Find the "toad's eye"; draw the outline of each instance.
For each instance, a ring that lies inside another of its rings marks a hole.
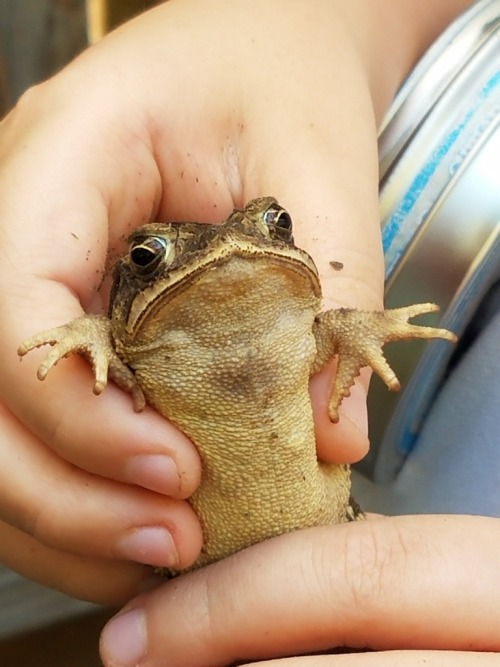
[[[172,248],[172,243],[164,238],[158,236],[146,237],[148,238],[139,239],[131,245],[129,253],[130,265],[133,272],[139,277],[146,279],[153,276],[158,267],[166,260],[169,255]]]
[[[269,230],[271,238],[277,239],[288,242],[293,241],[292,231],[292,219],[286,210],[277,205],[273,205],[264,212],[264,220]]]

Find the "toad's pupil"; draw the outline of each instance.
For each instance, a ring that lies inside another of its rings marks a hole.
[[[267,225],[281,228],[287,230],[291,229],[292,225],[291,217],[286,211],[282,210],[276,210],[270,209],[265,215],[265,220]]]
[[[165,256],[168,246],[164,239],[155,237],[139,242],[130,249],[130,258],[133,265],[138,269],[151,269],[157,267]]]
[[[282,213],[278,215],[278,219],[277,220],[276,219],[274,224],[284,229],[291,229],[292,225],[292,221],[290,215],[287,213],[283,211]]]
[[[131,258],[134,263],[138,266],[142,267],[146,267],[157,258],[157,253],[149,248],[142,246],[134,248],[131,252]]]

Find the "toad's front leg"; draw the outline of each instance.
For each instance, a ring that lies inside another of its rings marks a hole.
[[[18,349],[19,356],[23,356],[32,349],[48,344],[54,347],[38,368],[38,379],[44,380],[51,368],[63,358],[73,354],[79,354],[87,358],[91,363],[95,379],[93,390],[95,394],[100,394],[106,386],[108,379],[112,380],[123,390],[132,395],[135,411],[141,411],[145,405],[144,395],[129,367],[119,358],[114,349],[112,341],[110,320],[102,315],[91,315],[87,314],[74,320],[67,324],[37,334],[23,342]]]
[[[316,317],[313,327],[317,348],[317,354],[313,368],[314,373],[337,355],[338,363],[336,375],[329,402],[329,416],[332,423],[339,420],[338,409],[344,397],[348,396],[355,379],[362,367],[369,366],[378,374],[390,389],[396,391],[400,389],[400,384],[394,372],[387,362],[382,351],[383,345],[388,341],[416,338],[432,339],[441,338],[454,342],[458,339],[455,334],[445,329],[409,324],[409,319],[418,315],[439,310],[435,304],[425,303],[401,308],[382,311],[362,311],[351,309],[330,310],[320,314]]]

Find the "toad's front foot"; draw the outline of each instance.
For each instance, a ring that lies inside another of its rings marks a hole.
[[[125,365],[117,355],[113,347],[110,332],[110,321],[107,317],[99,315],[85,315],[67,324],[45,331],[30,338],[23,342],[18,349],[18,353],[21,357],[33,349],[47,344],[53,347],[38,369],[38,378],[43,381],[50,370],[54,366],[63,358],[73,354],[79,354],[86,357],[91,363],[95,379],[93,391],[96,395],[100,394],[106,386],[108,378],[112,380],[123,390],[132,395],[135,411],[141,411],[145,405],[144,395],[129,367]]]
[[[370,366],[377,373],[391,390],[396,391],[400,389],[400,383],[383,355],[382,348],[385,343],[394,340],[417,338],[429,339],[440,338],[454,342],[458,339],[455,334],[445,329],[409,324],[409,319],[418,315],[435,311],[439,309],[435,304],[427,303],[383,311],[361,311],[349,309],[331,310],[321,314],[316,318],[314,330],[318,352],[314,370],[318,370],[334,356],[338,354],[338,364],[336,376],[329,403],[329,414],[331,422],[337,422],[339,418],[338,409],[344,397],[349,395],[351,387],[362,366]]]

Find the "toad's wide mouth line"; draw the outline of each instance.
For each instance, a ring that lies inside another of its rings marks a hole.
[[[139,291],[131,303],[125,330],[127,334],[133,337],[145,321],[181,293],[187,290],[200,280],[205,273],[211,271],[217,271],[221,266],[226,265],[233,259],[237,258],[245,260],[253,264],[262,260],[283,270],[292,272],[309,280],[311,290],[316,297],[321,298],[321,287],[317,270],[313,260],[306,252],[298,248],[259,248],[250,242],[243,239],[228,235],[224,240],[224,244],[216,247],[199,259],[199,264],[195,268],[190,264],[177,268],[169,274],[150,285]]]

